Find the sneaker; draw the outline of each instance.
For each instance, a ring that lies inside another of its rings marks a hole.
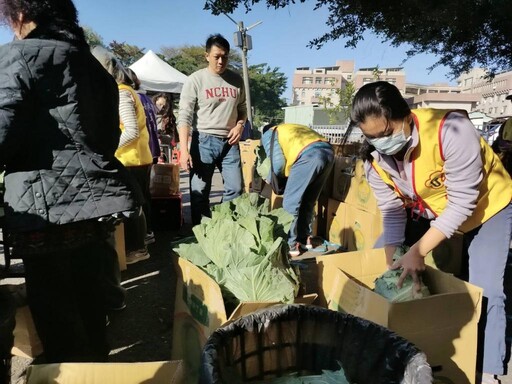
[[[300,243],[296,243],[294,246],[290,246],[289,255],[291,257],[297,257],[301,255],[305,251],[303,247]]]
[[[146,234],[144,241],[145,245],[151,244],[155,243],[156,240],[155,239],[154,233],[151,231]]]
[[[306,245],[305,244],[306,249],[310,250],[313,249],[312,238],[312,236],[308,236],[307,238]]]
[[[145,249],[140,249],[140,250],[129,252],[126,256],[126,264],[133,264],[143,260],[149,259],[150,255],[148,251]]]

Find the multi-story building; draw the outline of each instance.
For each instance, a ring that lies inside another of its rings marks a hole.
[[[406,74],[402,67],[390,68],[382,68],[376,67],[355,69],[354,60],[338,60],[335,66],[314,68],[306,67],[297,68],[294,73],[292,85],[292,100],[291,105],[315,105],[328,108],[339,103],[339,99],[337,91],[344,88],[351,81],[356,91],[365,84],[379,80],[387,81],[397,86],[412,107],[453,108],[465,109],[469,112],[480,112],[492,118],[498,118],[512,116],[512,103],[504,98],[512,92],[512,71],[500,73],[491,79],[487,77],[484,69],[475,69],[459,77],[457,87],[445,83],[426,85],[415,84],[406,82]]]
[[[459,87],[462,88],[464,93],[468,93],[478,95],[479,99],[477,104],[473,110],[483,113],[494,118],[512,116],[512,104],[510,100],[505,100],[512,90],[512,71],[498,73],[494,78],[490,79],[486,77],[486,72],[482,69],[473,69],[473,70],[459,77],[458,82]]]
[[[315,105],[336,104],[340,101],[336,90],[344,87],[347,81],[352,81],[354,74],[354,60],[341,60],[336,62],[336,66],[314,68],[308,67],[300,67],[295,70],[292,83],[292,105]]]
[[[395,85],[402,93],[405,93],[406,84],[405,79],[406,79],[406,75],[402,67],[388,68],[370,67],[372,68],[362,68],[358,70],[355,74],[354,85],[356,90],[360,88],[364,85],[368,83],[374,82],[379,80],[388,82]]]

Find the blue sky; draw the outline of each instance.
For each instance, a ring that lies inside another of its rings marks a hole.
[[[357,68],[378,66],[382,68],[399,66],[405,57],[406,47],[393,48],[369,33],[356,49],[344,48],[344,41],[340,40],[326,44],[319,50],[307,48],[308,41],[328,31],[325,23],[328,13],[324,9],[313,11],[315,1],[308,1],[303,4],[295,4],[280,10],[268,9],[263,5],[254,6],[253,10],[247,14],[241,8],[229,16],[236,21],[243,21],[246,27],[260,21],[264,22],[247,32],[252,36],[253,48],[248,55],[248,65],[266,63],[272,68],[277,67],[287,76],[290,83],[295,67],[318,67],[335,65],[336,60],[353,59]],[[135,45],[158,52],[162,46],[202,45],[210,33],[221,33],[232,43],[236,25],[225,15],[215,16],[203,10],[204,0],[75,0],[81,24],[89,26],[103,37],[105,43],[115,40]],[[441,82],[456,84],[447,77],[448,69],[444,67],[438,67],[429,74],[427,68],[437,60],[434,56],[420,55],[406,62],[403,66],[406,72],[408,82],[430,84]],[[0,45],[12,40],[12,33],[3,27],[0,31]],[[289,87],[283,96],[288,98],[292,95]]]

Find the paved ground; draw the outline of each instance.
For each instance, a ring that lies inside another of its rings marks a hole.
[[[183,209],[185,220],[185,224],[180,232],[173,230],[162,230],[156,232],[156,243],[149,246],[151,259],[132,265],[122,273],[123,285],[128,289],[127,304],[127,309],[113,317],[109,326],[109,336],[112,349],[111,360],[117,362],[154,361],[170,359],[172,331],[172,319],[176,281],[176,277],[172,264],[170,254],[171,243],[176,236],[190,233],[190,217],[188,187],[187,178],[182,174]],[[24,371],[26,367],[33,360],[15,357],[13,362],[11,383],[20,384],[24,382]],[[212,202],[220,202],[222,191],[220,176],[216,173],[212,193]],[[0,284],[23,284],[23,279],[5,279]],[[507,281],[507,287],[510,292],[509,297],[512,297],[512,280],[509,273]],[[502,378],[502,384],[512,384],[512,374]],[[512,315],[509,322],[512,326]],[[512,272],[512,264],[508,269]],[[4,261],[0,258],[0,265]],[[509,370],[512,368],[509,363]]]

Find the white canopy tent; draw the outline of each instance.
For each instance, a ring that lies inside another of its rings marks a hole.
[[[162,92],[177,93],[181,93],[183,85],[187,78],[187,76],[174,68],[161,59],[150,49],[144,56],[130,66],[131,69],[135,72],[141,83],[141,88],[148,91]]]

